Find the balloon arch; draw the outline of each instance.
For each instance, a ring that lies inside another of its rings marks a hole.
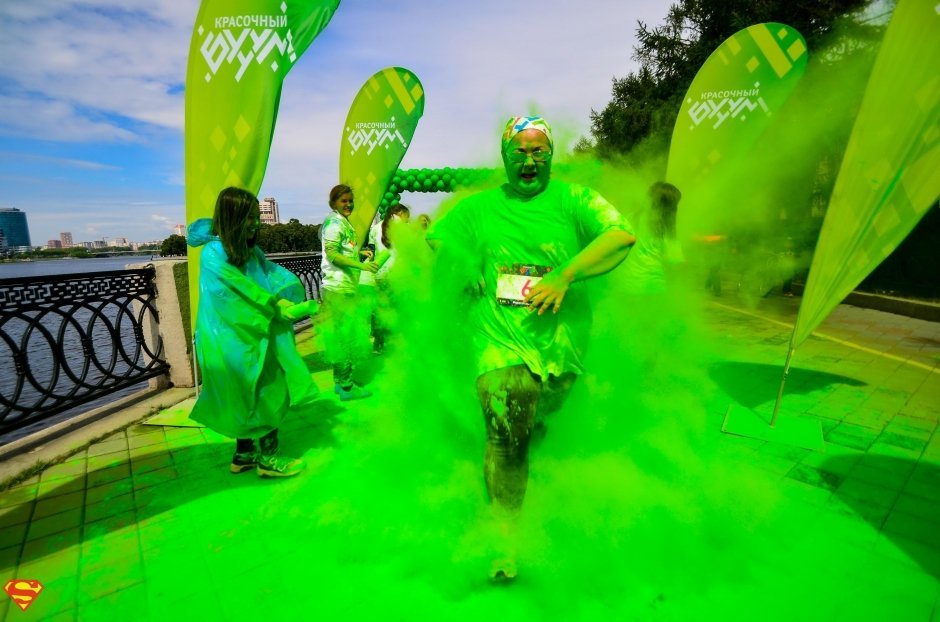
[[[478,187],[499,171],[495,169],[483,168],[453,168],[448,167],[433,169],[429,168],[407,169],[398,169],[392,178],[379,204],[379,210],[382,214],[391,206],[401,202],[401,196],[403,192],[454,192],[461,188],[467,188]]]

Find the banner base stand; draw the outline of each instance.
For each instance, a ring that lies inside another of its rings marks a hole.
[[[772,428],[768,420],[752,410],[733,404],[728,407],[722,424],[721,432],[728,434],[784,444],[817,451],[822,451],[826,448],[820,422],[816,419],[805,417],[779,417]]]
[[[189,415],[197,398],[193,397],[183,401],[173,406],[164,409],[143,422],[143,425],[154,425],[174,427],[190,427],[203,428],[203,425],[191,420]]]

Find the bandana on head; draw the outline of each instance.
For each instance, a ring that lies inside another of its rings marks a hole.
[[[550,146],[553,146],[553,142],[551,129],[549,125],[542,117],[536,116],[530,116],[526,117],[518,116],[510,119],[505,128],[502,137],[501,147],[504,152],[509,143],[515,135],[524,130],[533,129],[541,132],[546,135]]]

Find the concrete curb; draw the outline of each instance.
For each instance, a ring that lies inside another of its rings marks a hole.
[[[900,298],[857,291],[853,291],[840,303],[854,306],[876,310],[932,322],[940,322],[940,304],[917,300]],[[791,286],[795,295],[802,295],[805,287],[804,283],[795,283]]]
[[[155,412],[194,396],[193,388],[173,388],[165,390],[150,389],[136,393],[8,444],[0,448],[0,490],[5,489],[10,481],[35,468],[62,460],[88,444],[119,431],[150,416]]]

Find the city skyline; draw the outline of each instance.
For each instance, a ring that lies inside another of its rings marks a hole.
[[[55,238],[50,238],[44,243],[31,243],[32,248],[55,248],[86,247],[90,244],[95,244],[99,247],[106,246],[126,246],[134,244],[148,244],[160,240],[154,239],[146,240],[133,238],[125,235],[117,236],[103,236],[86,240],[74,241],[74,237],[70,231],[60,231]],[[280,224],[278,203],[275,197],[265,197],[260,199],[261,219],[262,224]],[[172,235],[186,236],[186,225],[179,223],[170,228],[168,233],[161,240]],[[26,228],[28,234],[28,213],[17,208],[0,208],[0,212],[16,212],[24,215]],[[7,246],[26,246],[9,244]],[[4,231],[4,243],[7,237]]]
[[[3,231],[4,246],[16,247],[49,248],[63,248],[78,247],[101,242],[103,246],[127,246],[133,244],[148,244],[159,240],[151,239],[147,240],[141,239],[134,239],[125,235],[115,236],[103,236],[86,240],[74,241],[74,237],[71,232],[63,231],[53,238],[48,238],[45,243],[36,243],[33,235],[29,233],[28,212],[16,208],[0,208],[0,212],[18,212],[25,217],[24,224],[26,232],[30,239],[31,244],[12,244],[8,242],[9,236],[0,224],[0,231]],[[180,225],[176,225],[161,241],[173,233],[184,235],[186,233],[180,233],[178,229]]]
[[[649,0],[628,5],[612,0],[591,0],[576,4],[555,0],[540,4],[537,11],[487,0],[474,3],[423,3],[405,0],[394,5],[342,2],[329,26],[299,60],[285,80],[267,172],[258,196],[277,196],[281,221],[321,222],[327,213],[326,195],[337,180],[339,147],[345,118],[355,94],[370,75],[391,64],[409,68],[422,80],[428,104],[402,167],[499,167],[499,133],[506,119],[515,114],[542,113],[553,125],[559,150],[566,150],[589,131],[591,109],[601,110],[611,99],[611,81],[637,68],[632,58],[637,21],[661,24],[671,3],[667,0]],[[187,57],[198,0],[64,0],[58,3],[14,1],[0,4],[5,33],[0,43],[0,203],[27,211],[34,240],[55,239],[66,222],[77,239],[125,236],[147,238],[167,237],[175,225],[185,222],[183,175],[183,106]],[[433,210],[447,195],[409,194],[402,198],[419,213]]]

